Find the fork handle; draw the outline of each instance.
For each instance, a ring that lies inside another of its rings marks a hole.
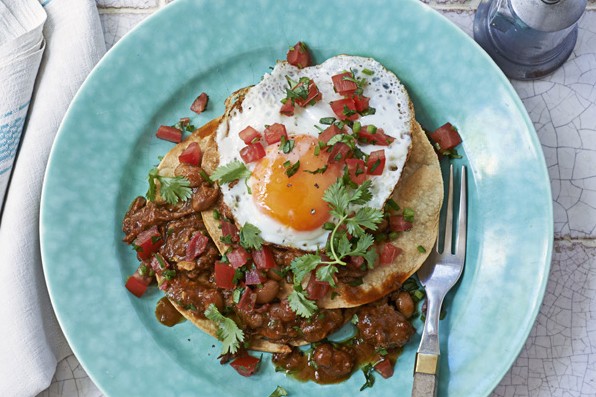
[[[437,376],[434,374],[418,373],[414,374],[413,382],[412,397],[437,397]]]
[[[437,396],[438,382],[437,371],[438,369],[439,355],[417,352],[416,357],[413,382],[412,397],[432,397]]]

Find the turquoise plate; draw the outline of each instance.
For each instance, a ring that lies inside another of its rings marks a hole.
[[[121,220],[133,197],[146,193],[146,173],[173,144],[154,138],[157,127],[190,115],[189,104],[203,90],[211,96],[209,111],[192,118],[197,126],[223,113],[223,101],[233,90],[255,83],[296,41],[303,40],[312,47],[317,62],[342,52],[373,57],[398,74],[409,90],[420,122],[430,130],[448,121],[458,126],[463,137],[463,162],[470,166],[468,259],[463,279],[447,303],[448,316],[441,323],[442,348],[440,396],[488,396],[515,360],[531,329],[540,306],[548,277],[553,237],[553,219],[548,175],[538,139],[522,103],[503,74],[469,37],[433,10],[415,0],[405,1],[193,1],[177,0],[139,25],[106,55],[83,85],[68,111],[52,150],[43,192],[41,218],[41,240],[45,275],[55,311],[71,347],[95,383],[109,396],[267,396],[280,384],[294,396],[381,396],[410,395],[413,361],[419,338],[414,338],[399,359],[394,377],[385,380],[378,376],[374,388],[358,392],[365,379],[359,372],[346,382],[329,386],[301,383],[274,371],[267,354],[259,374],[250,378],[239,377],[231,367],[218,365],[219,343],[187,322],[170,329],[159,324],[152,313],[161,293],[154,290],[137,300],[123,288],[126,278],[138,265],[129,247],[122,243]]]

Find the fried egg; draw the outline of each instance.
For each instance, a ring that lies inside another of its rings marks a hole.
[[[320,128],[326,128],[320,121],[325,118],[336,117],[329,102],[344,98],[334,90],[332,76],[351,70],[355,77],[367,79],[362,94],[370,98],[369,106],[375,109],[374,114],[360,116],[358,122],[362,125],[374,125],[395,140],[388,145],[358,144],[359,149],[367,154],[380,149],[385,149],[386,162],[382,174],[377,176],[370,175],[372,198],[367,205],[381,210],[398,182],[410,149],[412,123],[414,116],[407,92],[396,76],[374,59],[354,56],[340,55],[329,59],[322,64],[300,69],[285,62],[278,62],[270,74],[266,74],[261,81],[247,91],[240,105],[232,107],[225,120],[218,128],[216,135],[220,166],[236,160],[242,161],[239,152],[246,145],[238,134],[249,125],[262,133],[267,125],[279,123],[285,126],[289,139],[294,141],[294,149],[285,154],[279,143],[267,146],[265,157],[245,165],[252,172],[246,182],[221,185],[224,204],[230,209],[239,227],[249,222],[260,229],[262,238],[267,242],[281,246],[313,251],[324,246],[330,232],[323,227],[325,223],[331,221],[328,204],[322,198],[325,190],[343,175],[342,165],[330,164],[324,173],[313,173],[327,164],[329,153],[317,150]],[[323,98],[312,106],[297,107],[292,117],[280,114],[281,100],[287,96],[288,78],[297,81],[303,76],[314,80]],[[294,164],[300,160],[300,168],[291,177],[287,175],[288,164]]]

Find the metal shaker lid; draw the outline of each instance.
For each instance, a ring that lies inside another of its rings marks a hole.
[[[587,0],[510,0],[511,7],[520,19],[530,27],[536,30],[546,32],[554,32],[563,30],[571,26],[577,22],[583,13],[586,7]]]

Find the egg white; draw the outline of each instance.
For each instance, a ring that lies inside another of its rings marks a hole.
[[[333,90],[332,76],[351,69],[357,78],[365,78],[367,82],[363,94],[370,98],[369,105],[377,110],[374,114],[360,117],[358,121],[363,125],[374,125],[395,139],[389,146],[359,145],[361,150],[366,153],[385,148],[386,163],[382,175],[370,177],[372,198],[367,205],[380,210],[398,182],[411,145],[411,121],[413,117],[407,92],[396,76],[374,59],[354,56],[340,55],[329,59],[322,64],[302,69],[297,68],[285,62],[278,62],[270,74],[266,74],[260,82],[248,90],[242,102],[242,106],[231,110],[226,121],[219,126],[216,136],[219,154],[219,164],[223,165],[235,160],[242,161],[238,152],[246,145],[237,134],[249,125],[263,133],[265,124],[281,123],[285,126],[289,136],[303,134],[318,136],[319,131],[315,126],[327,127],[320,124],[321,117],[336,117],[328,102],[344,98]],[[221,186],[224,203],[230,208],[240,227],[248,222],[260,228],[262,238],[267,242],[283,246],[313,251],[325,245],[329,232],[320,228],[309,232],[297,231],[280,223],[259,210],[245,184],[241,182],[231,186],[227,184]],[[322,100],[313,105],[302,108],[297,106],[294,116],[280,115],[281,99],[286,98],[287,76],[296,81],[303,77],[309,77],[314,81],[322,94]],[[252,172],[256,163],[245,164]],[[372,75],[364,74],[362,70],[372,70]]]

